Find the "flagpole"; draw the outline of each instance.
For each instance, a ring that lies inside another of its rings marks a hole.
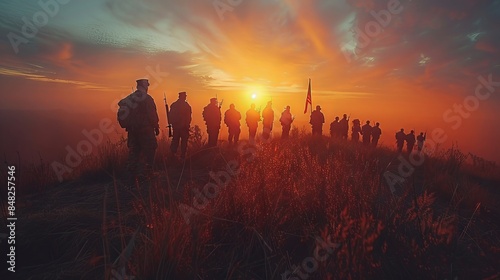
[[[311,114],[312,112],[312,97],[311,84],[311,80],[309,77],[308,89],[306,98],[306,102],[304,112],[305,115],[307,112],[307,106],[310,105],[311,105]]]
[[[313,102],[312,104],[312,89],[311,82],[311,78],[309,78],[309,86],[311,90],[311,106],[310,111],[312,115]]]

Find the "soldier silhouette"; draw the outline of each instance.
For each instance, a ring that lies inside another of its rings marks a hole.
[[[363,144],[368,145],[366,146],[370,145],[372,129],[372,125],[371,127],[370,122],[369,119],[364,126],[363,124],[362,131],[362,133],[361,133],[363,137]]]
[[[139,167],[141,154],[145,159],[145,173],[152,172],[154,160],[155,152],[158,147],[156,137],[159,133],[159,120],[154,99],[148,94],[149,82],[147,79],[136,79],[138,89],[119,102],[120,106],[128,106],[129,110],[127,114],[129,122],[125,128],[128,133],[127,144],[129,150],[128,161],[127,168],[134,176],[140,173]]]
[[[272,108],[272,103],[273,102],[269,101],[264,109],[262,113],[263,123],[263,132],[262,137],[266,140],[270,138],[271,132],[273,127],[274,117],[274,112]]]
[[[340,127],[339,117],[337,116],[334,121],[330,124],[330,134],[332,138],[339,138],[341,136]]]
[[[426,133],[421,132],[417,137],[417,141],[418,151],[421,152],[423,148],[425,140],[426,140]]]
[[[342,139],[346,139],[347,141],[348,137],[349,125],[348,123],[349,119],[347,115],[348,114],[344,114],[342,119],[341,119],[339,123],[340,123],[340,130]]]
[[[416,140],[414,130],[410,130],[412,131],[410,133],[406,135],[407,147],[407,151],[409,155],[413,150]]]
[[[325,121],[324,115],[321,111],[321,107],[318,105],[317,107],[316,105],[316,110],[311,113],[310,119],[310,123],[312,126],[312,134],[321,136],[322,134],[322,128],[323,124]]]
[[[362,130],[360,125],[360,121],[359,119],[355,119],[354,121],[353,119],[353,125],[352,129],[351,140],[354,142],[358,142],[360,134],[362,134]]]
[[[235,109],[235,105],[234,104],[230,104],[230,108],[225,112],[224,117],[224,123],[227,125],[228,129],[229,136],[228,137],[228,142],[231,147],[232,144],[234,139],[234,144],[237,145],[239,140],[239,136],[241,131],[240,124],[241,117],[241,113]]]
[[[280,118],[280,122],[282,126],[282,134],[281,138],[283,139],[287,139],[289,137],[289,133],[291,128],[291,125],[294,120],[290,110],[290,106],[287,106],[283,112],[282,113]]]
[[[207,127],[208,139],[207,147],[213,147],[217,146],[218,136],[221,125],[221,112],[216,98],[211,98],[209,104],[204,108],[203,113],[203,117]]]
[[[404,145],[404,143],[406,139],[406,133],[405,135],[404,130],[403,128],[398,132],[397,132],[395,136],[397,145],[397,151],[401,153]]]
[[[382,133],[381,129],[380,128],[380,124],[378,121],[375,126],[372,129],[372,143],[373,147],[376,147],[378,144],[378,142]]]
[[[192,119],[192,110],[190,105],[186,102],[187,94],[186,92],[179,92],[178,100],[171,104],[170,109],[170,113],[169,115],[173,130],[173,137],[170,148],[172,153],[175,155],[177,152],[179,145],[179,140],[181,143],[181,158],[185,158],[189,135],[190,124]]]
[[[260,113],[256,110],[255,109],[255,104],[251,104],[251,108],[246,112],[246,123],[249,129],[249,139],[250,143],[254,143],[259,121],[261,120],[260,115]]]

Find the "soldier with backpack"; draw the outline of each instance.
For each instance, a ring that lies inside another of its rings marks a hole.
[[[176,155],[179,145],[179,141],[181,146],[181,159],[185,158],[189,135],[190,135],[190,126],[192,118],[192,110],[190,105],[186,102],[187,96],[187,92],[179,92],[178,96],[178,100],[171,104],[170,109],[170,113],[169,115],[173,130],[173,137],[170,148],[173,155]]]
[[[159,133],[159,120],[154,99],[148,94],[149,82],[147,79],[137,79],[137,90],[126,97],[119,102],[118,119],[121,127],[126,129],[128,133],[127,145],[129,149],[129,154],[127,167],[132,174],[137,175],[140,173],[139,165],[141,155],[143,155],[145,160],[145,169],[146,173],[152,171],[154,160],[155,152],[158,147],[156,137]]]
[[[353,124],[351,136],[351,140],[354,142],[359,142],[359,137],[361,133],[362,136],[362,130],[360,124],[360,120],[358,119],[354,119],[352,122]]]
[[[348,134],[349,126],[348,122],[350,118],[346,115],[348,114],[344,114],[342,119],[339,122],[339,129],[341,134],[341,138],[347,140],[348,138]]]
[[[258,126],[258,122],[261,121],[260,112],[255,109],[255,104],[251,104],[251,108],[246,112],[246,118],[245,120],[247,125],[249,129],[249,139],[250,143],[254,143],[255,142],[255,138]]]
[[[406,140],[406,133],[405,135],[404,130],[403,127],[400,131],[395,134],[396,142],[397,146],[397,150],[400,154],[402,152],[405,140]]]
[[[241,117],[241,113],[235,109],[235,105],[234,104],[230,104],[230,108],[225,112],[224,117],[224,123],[227,125],[228,129],[228,140],[229,146],[232,146],[234,139],[234,144],[237,146],[239,140],[239,136],[241,131],[240,124]]]
[[[294,120],[294,118],[291,113],[290,108],[291,110],[290,106],[286,106],[285,110],[283,111],[279,120],[282,126],[282,134],[281,139],[286,139],[289,137],[289,133],[291,128],[291,125]]]
[[[274,120],[274,112],[272,108],[272,103],[273,102],[269,101],[264,109],[262,113],[263,125],[263,129],[262,138],[266,140],[270,138]]]
[[[412,131],[410,133],[406,135],[406,139],[405,139],[407,143],[407,153],[410,154],[412,153],[416,140],[414,130],[410,130]]]
[[[216,98],[211,98],[209,103],[204,109],[202,115],[207,127],[208,138],[208,142],[207,147],[216,147],[218,139],[219,132],[221,125],[222,116],[221,115],[221,111]]]
[[[331,138],[337,138],[341,137],[341,129],[338,115],[330,125],[330,132]]]
[[[424,143],[426,139],[426,133],[421,132],[417,137],[417,141],[418,151],[421,152],[424,146]]]
[[[372,143],[373,147],[376,147],[378,144],[378,142],[382,133],[381,129],[380,128],[380,124],[378,121],[375,126],[372,129]]]
[[[321,107],[318,105],[317,107],[316,105],[316,110],[311,113],[310,118],[310,123],[312,127],[312,135],[315,136],[321,136],[322,134],[322,130],[323,124],[325,121],[324,115],[321,111]]]
[[[366,146],[370,145],[372,133],[373,128],[370,124],[370,121],[368,120],[365,125],[362,126],[362,133],[361,131],[362,136],[363,144],[368,145]]]

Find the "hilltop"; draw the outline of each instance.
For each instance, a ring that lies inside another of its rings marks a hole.
[[[63,183],[51,183],[50,175],[37,175],[44,183],[22,191],[23,195],[18,197],[18,279],[123,279],[131,275],[138,279],[282,279],[283,275],[292,279],[385,279],[447,279],[478,278],[493,279],[499,276],[500,242],[498,233],[500,229],[500,181],[495,170],[482,170],[467,163],[466,156],[457,150],[439,151],[411,170],[400,171],[402,159],[410,161],[408,157],[386,148],[373,149],[352,143],[303,135],[296,132],[286,143],[278,140],[230,149],[223,144],[219,148],[203,149],[201,142],[190,142],[190,156],[183,162],[169,156],[166,138],[159,142],[156,173],[132,185],[128,183],[125,168],[126,148],[122,143],[106,144],[95,157],[89,158]]]

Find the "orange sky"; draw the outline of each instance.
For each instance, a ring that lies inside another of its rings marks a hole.
[[[383,143],[392,145],[395,132],[400,128],[431,131],[435,128],[443,128],[450,136],[449,145],[456,140],[462,148],[489,159],[500,160],[500,152],[496,147],[500,134],[494,123],[500,121],[498,113],[498,89],[485,100],[481,100],[478,106],[456,131],[443,118],[444,113],[474,94],[479,81],[476,77],[492,75],[493,81],[500,80],[498,43],[498,21],[492,11],[499,5],[469,1],[448,6],[429,1],[420,3],[401,1],[402,12],[391,16],[390,23],[363,48],[356,28],[365,28],[374,22],[373,12],[386,11],[388,1],[296,1],[292,0],[244,1],[223,13],[223,20],[213,3],[170,1],[102,1],[94,0],[84,3],[70,2],[59,7],[60,11],[51,18],[46,26],[40,28],[35,38],[19,45],[17,54],[7,36],[0,43],[0,80],[2,87],[0,110],[42,110],[61,109],[71,112],[87,112],[90,126],[106,115],[114,117],[118,98],[131,92],[137,78],[150,77],[152,95],[157,103],[159,114],[164,126],[163,91],[171,104],[179,91],[186,91],[193,110],[194,124],[202,125],[201,110],[216,93],[224,102],[223,111],[232,103],[243,113],[249,108],[251,93],[257,93],[256,105],[264,107],[266,102],[272,99],[276,116],[275,131],[279,129],[278,116],[286,105],[290,105],[298,126],[307,125],[308,115],[303,114],[308,78],[312,79],[313,105],[321,105],[327,119],[324,132],[333,118],[346,113],[363,121],[381,122]],[[3,3],[1,9],[7,24],[1,27],[4,34],[21,34],[22,16],[29,18],[40,8],[35,4]],[[9,150],[12,141],[4,137],[2,148]],[[9,129],[4,121],[1,129]]]

